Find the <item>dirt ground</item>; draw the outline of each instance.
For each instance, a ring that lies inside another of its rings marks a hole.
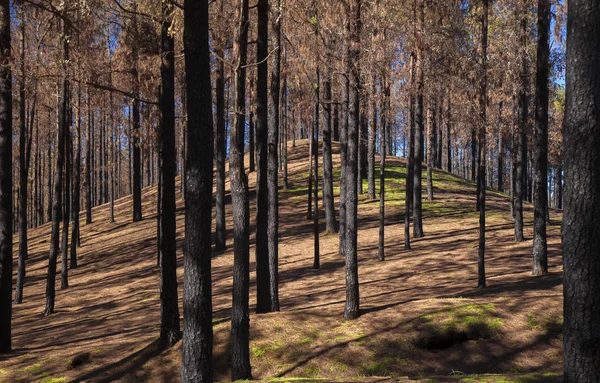
[[[562,381],[562,256],[560,248],[560,211],[550,211],[553,225],[548,227],[549,275],[532,278],[532,205],[525,204],[525,242],[516,244],[507,195],[488,192],[486,268],[488,288],[477,290],[478,215],[475,211],[475,185],[441,171],[434,172],[435,201],[424,201],[424,238],[412,239],[412,251],[403,250],[404,161],[396,158],[388,159],[385,262],[378,262],[377,249],[379,203],[362,195],[359,208],[359,265],[361,317],[354,321],[342,320],[345,297],[344,258],[338,254],[339,235],[321,233],[321,269],[313,270],[313,223],[306,218],[307,141],[298,141],[295,148],[290,147],[290,190],[281,192],[280,225],[280,313],[251,316],[251,360],[255,380],[293,381],[549,382]],[[160,312],[156,238],[156,187],[143,189],[144,221],[131,224],[131,196],[115,202],[116,222],[109,224],[107,205],[94,208],[92,225],[82,225],[77,269],[69,270],[70,289],[57,291],[55,315],[43,317],[50,226],[46,225],[30,232],[30,250],[23,304],[13,306],[13,353],[0,357],[0,382],[179,382],[180,344],[162,353],[157,346]],[[228,250],[213,255],[214,357],[217,381],[229,380],[229,329],[233,256],[231,205],[227,206]],[[178,267],[180,307],[183,275],[182,256],[184,213],[182,200],[178,200]],[[255,307],[254,252],[251,248],[251,312]],[[255,216],[255,205],[252,199],[250,216]],[[250,186],[255,184],[255,173],[251,173]],[[338,164],[338,146],[333,159]],[[83,364],[73,367],[80,358]]]

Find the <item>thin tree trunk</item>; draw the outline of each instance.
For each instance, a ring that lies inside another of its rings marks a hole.
[[[515,216],[515,239],[518,243],[524,241],[523,228],[523,204],[524,194],[526,174],[526,129],[528,118],[528,98],[526,90],[527,88],[527,59],[526,54],[527,16],[525,12],[521,19],[520,26],[519,35],[521,50],[520,75],[521,77],[519,85],[519,108],[516,159],[515,184],[514,210]]]
[[[341,149],[340,154],[340,175],[340,187],[339,210],[339,237],[340,239],[339,254],[345,254],[346,232],[346,186],[347,152],[348,138],[349,116],[349,77],[349,72],[346,77],[345,75],[343,79],[342,98],[342,123],[340,139],[340,145]],[[344,49],[344,55],[347,57],[349,50],[346,46]]]
[[[133,158],[133,215],[133,222],[137,222],[143,219],[141,192],[142,186],[141,154],[140,149],[141,144],[140,139],[141,135],[140,114],[140,103],[138,98],[140,93],[139,76],[138,70],[139,60],[139,54],[136,44],[132,44],[132,55],[133,63],[132,74],[134,93],[137,97],[133,101],[133,114],[132,118],[133,126],[132,144]],[[133,29],[136,36],[138,36],[137,18],[137,14],[133,14],[133,18],[134,24]],[[134,3],[134,10],[137,10],[137,0]]]
[[[419,238],[423,237],[422,210],[422,180],[423,146],[424,140],[423,133],[424,129],[423,124],[423,94],[424,82],[423,78],[424,74],[423,65],[423,50],[419,43],[417,47],[416,74],[416,86],[417,90],[415,110],[414,158],[413,213],[414,217],[413,228],[413,234],[415,238]],[[424,0],[418,0],[417,13],[417,26],[419,33],[423,33],[424,15]]]
[[[216,136],[215,142],[216,182],[215,209],[216,213],[215,250],[220,251],[224,250],[226,246],[226,230],[225,207],[225,163],[226,157],[225,116],[225,84],[224,63],[220,61],[216,63],[215,78],[216,106]],[[223,58],[223,50],[219,44],[216,51],[218,56]],[[249,153],[251,162],[253,158],[252,152]]]
[[[72,134],[70,130],[72,123],[72,106],[69,98],[67,112],[67,122],[65,136],[65,182],[64,205],[62,220],[63,220],[63,226],[61,248],[62,257],[61,258],[61,289],[66,289],[69,287],[68,278],[68,265],[69,243],[69,226],[71,218],[71,197],[72,175],[73,161]]]
[[[436,121],[436,117],[435,112],[437,108],[433,97],[430,97],[429,102],[427,116],[427,185],[427,197],[428,201],[433,201],[433,170],[434,150],[435,146],[434,137],[435,131],[437,127]]]
[[[415,100],[416,98],[414,94],[415,76],[415,56],[413,52],[410,58],[410,77],[411,89],[409,92],[409,106],[408,145],[406,165],[406,175],[405,182],[406,186],[405,193],[405,208],[404,231],[404,246],[405,250],[411,250],[410,237],[410,219],[413,206],[414,172],[414,151],[415,147],[414,143],[415,139]]]
[[[326,230],[327,233],[337,233],[334,201],[333,182],[332,142],[331,131],[331,103],[332,99],[331,84],[331,74],[327,72],[323,86],[324,95],[322,120],[323,124],[323,145],[322,149],[323,153],[323,201],[325,210]]]
[[[386,137],[388,106],[390,88],[386,81],[384,81],[384,98],[381,104],[381,127],[379,136],[380,140],[380,174],[379,181],[380,185],[379,198],[379,227],[378,250],[378,257],[379,261],[385,261],[385,181],[386,149]]]
[[[369,200],[375,200],[376,191],[375,190],[375,148],[377,124],[377,114],[376,91],[375,80],[372,78],[371,95],[369,113],[370,121],[369,126],[367,163],[368,171],[368,194]],[[381,134],[385,135],[385,133],[382,129]],[[386,149],[383,147],[382,152]]]
[[[320,269],[320,252],[319,223],[318,178],[318,144],[319,118],[320,90],[318,85],[314,91],[314,114],[311,135],[311,145],[312,151],[311,156],[313,157],[314,167],[314,181],[313,190],[314,194],[313,201],[314,210],[313,215],[313,230],[314,246],[313,269]],[[320,75],[318,67],[317,70],[317,84],[320,84]]]

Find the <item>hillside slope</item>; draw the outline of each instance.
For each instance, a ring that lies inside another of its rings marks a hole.
[[[478,215],[475,211],[475,185],[440,170],[434,173],[435,201],[428,202],[424,196],[424,238],[412,240],[413,251],[403,251],[404,161],[390,157],[386,173],[387,200],[386,262],[377,261],[378,202],[366,201],[366,194],[359,199],[359,269],[362,316],[350,323],[342,320],[345,296],[344,259],[338,253],[338,235],[321,235],[321,270],[312,270],[312,222],[306,219],[306,180],[308,169],[308,141],[299,141],[296,148],[289,147],[290,190],[281,192],[280,225],[280,285],[281,313],[251,316],[252,373],[255,379],[302,378],[309,380],[378,381],[405,376],[417,381],[514,382],[559,382],[561,377],[562,270],[560,244],[560,212],[551,212],[554,224],[548,228],[549,276],[531,278],[532,208],[526,204],[526,243],[515,244],[508,197],[500,193],[489,192],[486,264],[489,288],[477,291],[477,259]],[[55,315],[42,318],[50,227],[46,225],[30,232],[30,256],[23,304],[13,307],[13,354],[0,358],[0,381],[91,382],[126,381],[179,382],[180,345],[161,353],[156,347],[159,330],[159,271],[156,265],[156,187],[143,189],[144,221],[131,224],[131,196],[115,202],[116,223],[108,224],[108,206],[93,209],[94,224],[82,226],[78,268],[70,271],[70,289],[57,291]],[[214,354],[218,380],[228,380],[228,347],[232,276],[231,205],[227,206],[228,250],[213,255]],[[182,256],[184,213],[182,200],[178,200],[179,297],[181,306]],[[254,252],[251,248],[251,313],[255,306]],[[82,366],[71,368],[71,362],[84,354]],[[339,146],[334,147],[334,163],[339,166]],[[251,216],[254,221],[255,203],[251,201]],[[255,173],[250,175],[250,186],[255,184]],[[499,376],[469,374],[504,374]]]

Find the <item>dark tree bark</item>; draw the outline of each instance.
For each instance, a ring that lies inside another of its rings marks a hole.
[[[29,155],[27,147],[28,136],[26,126],[25,75],[25,23],[23,10],[21,10],[20,28],[21,58],[20,68],[19,99],[19,194],[18,201],[19,205],[18,218],[19,249],[18,256],[18,272],[14,303],[18,304],[22,303],[24,282],[26,271],[26,267],[25,263],[28,258],[28,243],[27,200],[29,161]]]
[[[381,127],[379,136],[380,140],[380,174],[379,181],[380,185],[379,198],[379,227],[378,250],[378,257],[379,261],[385,261],[385,176],[386,154],[386,141],[387,117],[389,109],[388,103],[390,98],[390,88],[386,81],[384,81],[384,98],[381,104]]]
[[[256,230],[255,243],[257,300],[256,313],[268,313],[271,306],[269,288],[268,231],[268,153],[268,59],[268,34],[269,4],[268,0],[258,0],[258,12],[257,63],[257,84],[256,107],[257,118],[256,125],[257,173],[256,196]]]
[[[12,84],[11,63],[10,6],[8,0],[0,0],[0,7],[0,147],[0,355],[11,351],[12,286],[13,248],[13,221],[12,208],[13,200],[12,189],[13,175],[12,156],[13,152],[12,145],[13,138],[12,119]]]
[[[479,101],[480,107],[480,122],[479,130],[478,161],[479,165],[478,174],[479,196],[478,194],[479,208],[479,233],[478,256],[478,288],[486,288],[485,263],[485,245],[486,239],[485,235],[486,225],[486,154],[487,147],[486,142],[487,112],[487,59],[488,37],[488,14],[489,0],[483,0],[483,13],[481,27],[481,46],[482,50],[481,67],[482,73],[481,77]]]
[[[437,130],[436,117],[436,111],[437,107],[435,104],[434,98],[430,96],[427,115],[427,159],[427,199],[432,202],[433,198],[433,163],[435,155],[434,150],[435,146],[434,137],[436,128]]]
[[[69,287],[68,278],[68,265],[69,243],[69,226],[71,218],[71,192],[72,176],[73,160],[72,135],[70,128],[72,120],[72,109],[70,97],[67,102],[68,103],[67,112],[67,123],[65,129],[65,187],[63,211],[62,219],[63,223],[63,227],[61,243],[61,289],[66,289]]]
[[[413,200],[413,213],[414,217],[413,226],[413,234],[415,238],[419,238],[424,237],[422,219],[422,169],[424,145],[423,106],[423,90],[424,86],[423,73],[423,50],[419,43],[417,46],[416,71],[416,87],[415,120],[414,143],[414,180],[413,189],[414,193]],[[419,36],[423,33],[424,15],[424,0],[418,0],[417,11],[417,27]]]
[[[313,147],[314,141],[312,137],[312,127],[309,133],[309,151],[308,155],[309,159],[308,190],[308,196],[307,200],[308,204],[307,217],[308,220],[312,220],[313,209],[312,205],[313,185],[313,160],[314,162],[313,152],[314,148]]]
[[[405,209],[404,232],[404,246],[405,250],[411,250],[410,237],[410,221],[413,205],[413,194],[414,172],[414,153],[415,109],[415,99],[414,90],[409,90],[409,111],[408,140],[408,145],[406,163],[406,172]],[[410,59],[410,78],[411,88],[414,88],[415,80],[415,56],[412,52]]]
[[[226,245],[226,230],[225,207],[225,163],[226,159],[225,114],[225,69],[223,61],[216,62],[215,79],[216,111],[216,134],[215,141],[216,183],[215,209],[216,213],[215,251],[221,251],[225,249]],[[220,43],[216,50],[218,56],[223,57],[223,50]],[[250,153],[250,160],[254,157]]]
[[[92,224],[92,202],[93,198],[92,185],[92,164],[93,142],[93,123],[91,109],[91,96],[88,86],[87,95],[87,119],[86,121],[88,129],[87,135],[86,156],[86,166],[85,170],[86,178],[86,225]]]
[[[332,99],[330,67],[323,83],[324,93],[322,121],[323,129],[323,145],[322,149],[323,161],[323,201],[325,210],[326,230],[327,233],[337,233],[334,201],[333,182],[332,142],[331,131],[331,103]]]
[[[598,202],[600,171],[600,113],[597,106],[600,95],[600,69],[598,65],[598,53],[600,49],[600,9],[598,2],[589,0],[571,0],[569,4],[567,29],[566,100],[564,143],[565,189],[564,204],[564,214],[562,231],[564,264],[564,383],[590,383],[600,381],[600,349],[598,319],[600,315],[600,230],[598,224],[600,209]]]
[[[283,105],[283,112],[285,117],[281,125],[284,130],[283,135],[283,146],[282,144],[283,152],[283,187],[285,191],[289,188],[288,177],[288,143],[289,135],[288,131],[289,125],[288,112],[287,97],[287,77],[284,72],[283,77],[282,95]]]
[[[176,152],[175,147],[175,91],[174,80],[175,76],[174,57],[174,40],[169,30],[173,21],[173,6],[163,3],[163,16],[161,28],[161,93],[160,106],[161,110],[160,137],[161,176],[162,180],[161,191],[161,204],[162,216],[160,221],[161,243],[161,287],[160,291],[161,305],[161,318],[160,343],[163,348],[172,346],[181,339],[177,286],[176,222],[175,185]]]
[[[339,210],[339,237],[340,239],[339,254],[345,254],[346,232],[346,180],[347,158],[348,131],[349,121],[349,73],[348,73],[343,77],[342,98],[342,122],[340,138],[340,163],[340,187]],[[347,53],[349,50],[346,46],[344,54],[347,59]],[[347,22],[346,28],[349,29],[349,22]]]
[[[52,171],[52,158],[51,149],[52,145],[49,141],[47,151],[47,185],[46,185],[48,192],[48,196],[47,211],[46,213],[47,217],[46,222],[52,222],[53,200],[54,202],[53,195],[53,188],[54,174]],[[48,118],[49,123],[51,118]]]
[[[60,224],[62,219],[63,185],[63,173],[65,162],[65,143],[68,132],[68,112],[69,78],[68,68],[67,64],[69,60],[69,43],[67,27],[63,21],[62,29],[63,33],[62,43],[63,57],[63,74],[59,82],[59,96],[58,119],[56,158],[54,186],[52,209],[52,223],[50,243],[49,260],[46,289],[46,306],[43,315],[47,316],[54,313],[55,301],[55,286],[57,259],[60,245]]]
[[[333,107],[333,141],[339,142],[340,140],[339,125],[339,104],[334,102]]]
[[[81,83],[78,87],[77,114],[76,132],[77,136],[77,150],[75,154],[75,160],[73,172],[72,206],[71,216],[72,224],[72,229],[70,255],[70,263],[69,267],[72,269],[77,268],[77,247],[79,247],[79,225],[80,205],[81,169],[81,99]]]
[[[279,190],[278,179],[279,164],[278,141],[280,137],[280,87],[281,51],[281,0],[275,0],[272,9],[273,14],[272,25],[274,42],[278,49],[273,55],[271,69],[270,102],[268,129],[268,228],[267,234],[268,238],[269,287],[270,301],[269,312],[275,312],[279,311],[279,299],[278,282],[279,278],[278,269],[278,255],[279,233],[278,229],[279,217],[279,203],[278,194]]]
[[[549,57],[550,0],[538,0],[538,35],[537,58],[536,89],[536,111],[534,136],[535,140],[534,153],[534,212],[533,275],[542,275],[548,272],[546,229],[546,215],[548,211],[547,177],[548,157],[548,93]]]
[[[435,154],[434,161],[434,167],[438,169],[442,169],[443,145],[443,137],[444,115],[443,111],[444,99],[444,92],[442,88],[442,93],[437,103],[437,107],[436,111],[437,115],[436,124],[437,122],[437,127],[434,133]]]
[[[357,176],[357,193],[360,195],[364,193],[363,180],[367,178],[367,158],[368,130],[368,120],[366,113],[368,110],[369,96],[365,89],[360,86],[359,93],[358,141],[358,150],[357,154],[358,158],[357,167],[358,165]],[[360,62],[359,65],[359,73],[360,71]],[[361,94],[362,90],[365,92]]]
[[[351,0],[349,4],[349,12],[350,32],[349,36],[347,70],[349,77],[349,108],[347,145],[346,186],[346,223],[345,246],[344,251],[345,255],[346,283],[346,300],[344,314],[344,319],[356,319],[359,315],[359,305],[360,301],[359,294],[358,266],[357,253],[357,214],[358,206],[357,202],[358,160],[360,107],[359,103],[360,77],[358,65],[360,57],[360,35],[362,27],[361,20],[361,0]]]
[[[526,165],[526,129],[528,117],[528,98],[527,93],[528,75],[526,46],[527,42],[527,15],[524,11],[520,24],[519,37],[521,49],[520,71],[518,117],[517,146],[516,151],[514,204],[515,224],[515,239],[518,243],[524,241],[523,228],[523,203],[524,195],[526,172],[525,173]]]
[[[185,2],[184,15],[184,39],[186,78],[187,116],[187,148],[185,180],[185,205],[186,209],[183,304],[184,310],[184,327],[183,332],[181,381],[185,383],[208,383],[213,381],[213,372],[212,351],[213,345],[211,275],[211,220],[205,218],[211,216],[212,204],[213,162],[213,118],[212,113],[209,38],[209,21],[208,2]]]
[[[132,142],[133,188],[133,222],[137,222],[143,219],[141,192],[142,188],[141,156],[140,149],[141,142],[140,141],[141,134],[140,119],[140,104],[139,97],[140,93],[139,74],[138,70],[139,60],[139,55],[137,46],[134,42],[132,45],[132,56],[133,64],[132,71],[133,89],[134,93],[137,97],[133,99],[133,114],[132,118],[133,126]],[[135,37],[135,41],[139,41],[138,39],[139,35],[137,23],[137,15],[133,14],[133,29]],[[134,10],[137,10],[137,2],[134,2]]]
[[[255,139],[256,135],[255,134],[255,118],[254,111],[250,110],[248,121],[249,127],[249,136],[248,143],[249,149],[248,147],[249,153],[249,172],[253,172],[256,171],[255,160],[256,160]]]
[[[375,200],[375,147],[377,123],[377,107],[375,94],[376,90],[375,81],[372,80],[370,105],[369,110],[369,128],[367,161],[368,173],[368,196],[369,200]],[[385,147],[382,147],[381,152],[385,151]],[[382,129],[381,134],[385,135],[385,133]]]
[[[498,160],[497,164],[498,168],[498,192],[504,192],[504,178],[505,164],[504,157],[505,159],[504,138],[504,126],[502,117],[503,107],[503,102],[500,101],[498,111],[499,115],[498,130]]]
[[[320,250],[319,227],[319,211],[318,188],[318,142],[319,120],[320,89],[317,85],[314,91],[314,108],[313,121],[311,135],[311,144],[314,167],[313,196],[313,206],[314,210],[313,214],[313,232],[314,246],[313,269],[320,269]],[[317,84],[320,84],[320,77],[319,70],[317,67]]]
[[[249,212],[248,180],[244,168],[244,155],[245,117],[246,77],[248,26],[248,0],[237,0],[236,15],[236,29],[234,39],[233,53],[235,66],[234,78],[235,84],[235,115],[234,124],[231,130],[230,163],[230,179],[232,199],[234,242],[233,293],[231,335],[231,380],[252,379],[249,350]]]
[[[446,120],[447,152],[447,170],[450,174],[452,171],[452,137],[451,133],[452,119],[451,106],[452,106],[450,97],[448,97],[448,103]]]

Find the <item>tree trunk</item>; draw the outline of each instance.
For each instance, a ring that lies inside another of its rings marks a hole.
[[[339,237],[340,239],[339,254],[345,254],[346,232],[346,185],[347,153],[348,138],[349,116],[349,78],[345,75],[343,79],[342,98],[342,123],[340,139],[340,163],[340,186],[339,209]],[[344,54],[346,58],[349,51],[348,47],[344,47]]]
[[[598,65],[598,53],[600,49],[600,9],[596,1],[586,0],[571,0],[568,7],[566,92],[567,96],[565,118],[564,147],[565,187],[563,228],[564,284],[564,383],[590,383],[600,381],[600,343],[598,339],[598,319],[600,315],[600,230],[597,222],[600,212],[598,180],[600,176],[600,117],[597,105],[600,94],[600,71]]]
[[[232,303],[231,344],[231,377],[232,381],[252,378],[250,362],[249,337],[249,212],[248,180],[244,168],[245,109],[246,87],[247,42],[248,38],[248,0],[238,0],[236,10],[236,27],[233,50],[235,70],[234,74],[235,86],[235,117],[234,124],[231,130],[230,163],[230,182],[231,188],[234,231],[233,299]]]
[[[377,121],[377,107],[375,94],[376,92],[375,80],[372,78],[371,95],[369,113],[369,124],[368,147],[368,151],[367,155],[368,159],[367,163],[368,171],[368,194],[369,200],[375,200],[375,148]],[[385,133],[382,129],[381,134],[385,135]],[[385,147],[380,149],[383,153]]]
[[[333,107],[333,141],[338,142],[340,141],[339,124],[339,104],[334,102]]]
[[[384,91],[384,98],[381,104],[381,127],[379,136],[380,140],[380,174],[379,181],[380,185],[379,198],[379,227],[378,250],[378,257],[379,261],[385,261],[385,180],[386,148],[386,140],[387,118],[389,109],[388,106],[390,92],[390,88],[386,81],[383,81]]]
[[[12,286],[13,250],[13,217],[12,213],[13,153],[12,144],[13,140],[12,117],[12,82],[10,48],[11,43],[10,28],[10,16],[11,12],[8,0],[0,0],[0,7],[0,134],[0,354],[5,354],[11,351]]]
[[[132,171],[133,173],[133,222],[137,222],[143,219],[141,194],[142,186],[141,158],[140,147],[141,128],[140,123],[140,104],[139,97],[140,91],[138,67],[139,63],[139,54],[136,44],[132,44],[132,56],[133,63],[132,74],[134,93],[136,97],[133,101],[133,114],[132,118],[133,126],[133,138],[132,151],[133,159],[132,163],[133,167]],[[133,20],[134,24],[133,29],[136,36],[136,42],[139,34],[137,24],[137,15],[133,14]],[[137,0],[134,4],[134,9],[137,9]]]
[[[344,319],[356,319],[359,315],[359,305],[360,301],[359,294],[358,266],[357,253],[357,212],[358,208],[357,183],[359,178],[358,169],[358,157],[360,113],[359,101],[360,77],[358,65],[360,56],[361,10],[361,0],[352,0],[349,5],[350,12],[349,19],[350,27],[348,50],[347,72],[349,76],[349,110],[347,140],[346,189],[346,201],[345,244],[344,248],[346,277],[346,300],[344,314]]]
[[[92,164],[93,142],[93,123],[91,109],[91,96],[88,86],[87,95],[87,119],[86,121],[88,129],[87,135],[86,156],[86,170],[85,168],[86,178],[86,225],[92,224],[92,201],[93,197],[92,186]]]
[[[333,182],[332,144],[331,129],[331,104],[332,100],[331,81],[331,73],[328,72],[323,83],[324,96],[322,121],[323,125],[323,145],[322,149],[323,161],[323,201],[325,210],[326,230],[327,233],[337,233],[334,201]]]
[[[55,165],[56,176],[54,180],[54,187],[52,207],[52,225],[50,242],[49,261],[46,289],[46,303],[43,315],[47,316],[54,313],[55,301],[55,285],[57,260],[60,244],[60,224],[62,219],[63,185],[63,173],[65,162],[65,143],[68,132],[68,111],[69,77],[67,64],[69,61],[69,41],[67,28],[64,21],[62,26],[63,36],[62,40],[63,60],[63,75],[60,80],[59,89],[58,127],[57,131],[56,166]]]
[[[500,101],[498,111],[499,115],[498,134],[498,164],[497,162],[498,170],[498,191],[502,193],[504,192],[504,173],[505,169],[504,156],[504,133],[502,116],[503,108],[503,102]]]
[[[527,25],[527,16],[525,12],[521,20],[520,25],[519,35],[521,50],[520,75],[521,77],[519,85],[519,108],[516,157],[514,205],[515,221],[515,239],[518,243],[524,241],[523,228],[523,204],[524,194],[526,174],[526,134],[525,132],[528,118],[527,73],[527,55],[526,51]]]
[[[414,92],[415,76],[415,56],[412,52],[410,59],[410,76],[411,90],[409,93],[409,107],[408,144],[406,166],[406,174],[405,183],[406,187],[405,192],[405,208],[404,231],[404,246],[405,250],[411,250],[410,237],[410,221],[413,205],[414,167],[414,151],[415,147],[414,143],[415,121],[415,97]]]
[[[278,255],[279,233],[278,229],[279,217],[279,203],[278,194],[279,190],[278,179],[279,164],[278,141],[280,137],[280,87],[281,49],[277,49],[273,56],[271,69],[270,104],[268,126],[268,226],[267,234],[268,244],[269,282],[270,305],[269,312],[275,312],[279,311],[279,298],[278,283],[279,279],[278,268]],[[281,0],[276,0],[272,9],[273,13],[272,25],[274,42],[277,47],[281,48]]]
[[[161,318],[160,343],[163,348],[172,346],[181,339],[180,322],[178,303],[177,283],[176,224],[175,184],[176,151],[175,146],[175,92],[174,41],[173,36],[169,33],[173,20],[173,6],[163,3],[163,16],[161,28],[161,93],[160,106],[161,110],[160,137],[161,176],[162,180],[161,201],[162,216],[160,221],[161,227],[161,287],[160,291],[161,303]]]
[[[452,174],[452,137],[451,133],[452,119],[451,106],[452,106],[450,97],[448,97],[448,104],[446,120],[446,125],[447,147],[447,171]]]
[[[486,288],[485,261],[485,246],[486,238],[485,234],[486,226],[486,155],[487,148],[486,141],[487,115],[487,104],[488,100],[487,91],[487,59],[488,37],[488,14],[489,0],[483,0],[483,14],[481,26],[481,36],[482,58],[481,67],[482,73],[480,87],[480,117],[478,155],[478,159],[479,165],[478,174],[479,196],[478,194],[479,208],[479,233],[478,256],[478,288]]]
[[[427,197],[428,201],[433,201],[433,182],[432,178],[433,170],[434,150],[435,146],[434,137],[436,128],[437,128],[435,112],[437,108],[433,97],[430,97],[428,105],[427,120],[427,165]]]
[[[215,250],[220,251],[224,250],[226,246],[226,230],[225,207],[225,172],[226,150],[225,123],[225,70],[224,63],[220,61],[216,63],[215,78],[216,106],[216,134],[215,145],[216,179],[216,201],[215,205],[216,217]],[[217,48],[217,55],[223,58],[223,50],[220,45]],[[253,159],[252,153],[250,153],[250,159]]]
[[[27,158],[28,156],[26,145],[27,141],[26,124],[25,79],[25,23],[23,10],[21,10],[20,29],[21,55],[19,93],[19,194],[18,203],[19,203],[18,226],[19,241],[18,262],[18,272],[14,303],[18,304],[22,303],[24,279],[25,279],[26,267],[25,263],[28,258],[27,217],[28,164]]]
[[[413,213],[414,217],[413,228],[413,234],[415,238],[419,238],[423,237],[422,212],[422,179],[423,147],[424,140],[423,133],[424,129],[423,124],[423,90],[424,86],[423,73],[423,50],[419,43],[417,47],[416,74],[417,90],[415,110],[414,157]],[[417,26],[420,35],[423,33],[424,17],[424,0],[418,0],[418,17]]]
[[[72,106],[69,98],[67,112],[67,122],[65,136],[65,182],[64,205],[62,220],[63,220],[63,226],[61,248],[62,257],[61,258],[61,289],[66,289],[69,287],[68,278],[69,230],[69,226],[71,218],[71,200],[72,196],[71,193],[72,177],[73,159],[72,136],[70,128],[72,124]]]
[[[187,185],[184,189],[185,197],[185,241],[183,305],[185,314],[182,348],[182,363],[181,382],[188,383],[212,382],[214,372],[212,354],[213,345],[211,275],[211,221],[205,218],[211,216],[212,204],[213,160],[213,127],[209,40],[209,15],[207,2],[186,2],[184,12],[184,39],[186,78],[187,122],[187,140],[186,147],[190,154],[186,156],[185,174],[184,181]]]
[[[546,217],[548,210],[547,178],[548,156],[548,93],[549,57],[550,0],[538,0],[538,35],[537,58],[536,91],[536,111],[534,136],[535,140],[534,153],[534,178],[535,182],[534,195],[534,214],[533,275],[542,275],[548,272],[546,229]]]
[[[314,210],[313,215],[313,232],[314,246],[313,269],[320,269],[320,250],[319,227],[319,212],[318,189],[318,144],[319,118],[320,90],[318,85],[314,91],[314,114],[311,135],[311,145],[312,151],[311,155],[313,158],[314,165],[313,198],[313,206]],[[317,67],[317,84],[320,84],[320,77],[319,70]]]

